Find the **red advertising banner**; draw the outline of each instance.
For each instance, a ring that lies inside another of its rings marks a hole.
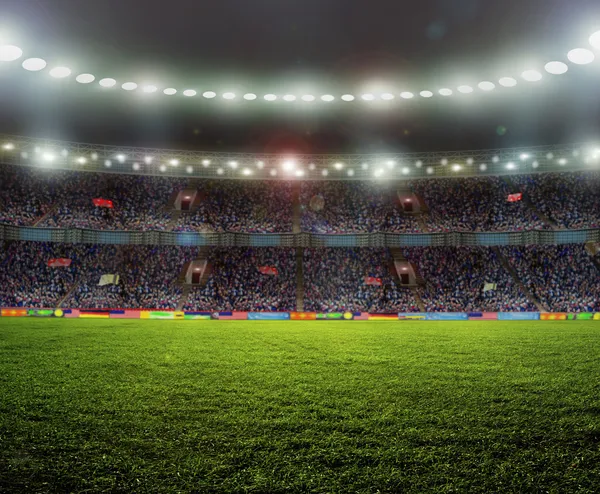
[[[508,195],[508,202],[517,202],[522,200],[523,194],[521,193],[514,193],[516,194],[512,194]]]
[[[381,278],[371,277],[365,277],[365,284],[367,285],[378,286],[382,286],[382,280]]]
[[[67,267],[71,265],[72,261],[71,259],[65,258],[53,258],[48,260],[47,265],[49,267]]]
[[[264,266],[260,267],[259,266],[259,271],[261,274],[268,275],[276,276],[278,275],[278,271],[276,267]]]
[[[105,199],[101,198],[95,198],[92,200],[94,205],[98,207],[113,208],[114,206],[112,200]]]
[[[290,315],[290,319],[293,320],[316,320],[316,313],[312,312],[291,312]]]

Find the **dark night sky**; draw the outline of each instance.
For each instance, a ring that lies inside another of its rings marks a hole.
[[[529,60],[544,62],[554,59],[565,59],[568,49],[586,45],[589,34],[600,29],[600,1],[569,0],[502,1],[490,0],[432,0],[406,1],[371,0],[1,0],[0,26],[15,33],[27,56],[38,56],[101,76],[203,90],[267,93],[265,92],[360,93],[364,83],[375,80],[389,81],[400,90],[434,89],[519,74]],[[357,152],[451,150],[576,142],[600,136],[600,60],[589,66],[573,68],[561,77],[548,76],[538,85],[522,83],[515,89],[499,89],[489,94],[413,100],[375,109],[361,103],[303,104],[211,101],[154,95],[129,94],[117,88],[109,92],[70,81],[56,81],[45,74],[25,72],[17,63],[0,65],[0,132],[100,143],[231,151]],[[507,127],[506,135],[498,135],[497,126]]]

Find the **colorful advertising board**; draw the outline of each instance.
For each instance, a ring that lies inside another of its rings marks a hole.
[[[540,313],[534,312],[504,312],[502,313],[498,313],[498,320],[521,320],[519,321],[528,320],[540,320]]]
[[[248,320],[258,320],[267,321],[272,320],[270,321],[277,320],[290,320],[290,314],[286,312],[261,313],[253,312],[249,312],[248,315]]]
[[[468,313],[427,313],[427,321],[451,321],[464,320],[468,320]]]

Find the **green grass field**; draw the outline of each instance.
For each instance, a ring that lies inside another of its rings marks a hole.
[[[423,322],[301,322],[109,321],[1,319],[0,330],[0,492],[315,492],[319,493],[434,492],[600,492],[600,322],[427,323]]]

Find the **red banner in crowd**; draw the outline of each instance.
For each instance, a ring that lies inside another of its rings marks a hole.
[[[508,195],[508,202],[517,202],[522,200],[523,193],[516,193],[514,194],[512,194]]]
[[[93,202],[95,206],[100,207],[113,208],[113,204],[112,200],[109,200],[101,198],[95,198],[94,197]]]
[[[365,277],[365,284],[368,285],[378,286],[382,286],[382,280],[381,278],[371,277]]]
[[[48,267],[67,267],[71,265],[72,261],[71,259],[65,258],[51,258],[47,263]]]
[[[278,275],[278,271],[276,267],[263,266],[259,268],[260,274],[277,276]]]

